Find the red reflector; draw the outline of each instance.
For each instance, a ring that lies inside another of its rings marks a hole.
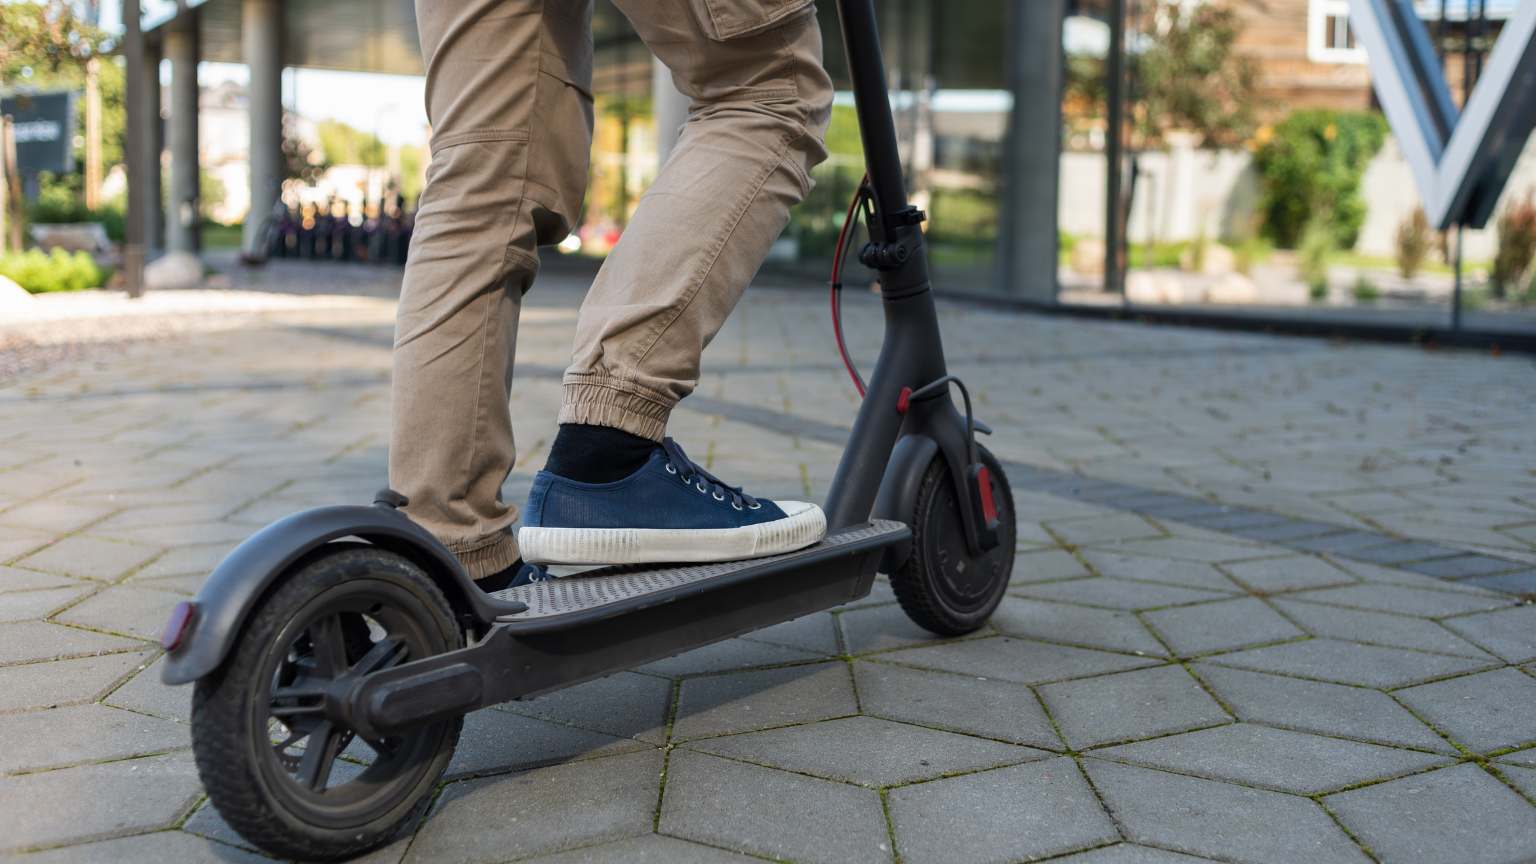
[[[903,387],[899,393],[896,408],[898,414],[906,414],[909,408],[911,396],[913,391],[910,387]]]
[[[175,605],[161,635],[161,645],[167,651],[175,651],[180,647],[186,634],[191,628],[197,607],[194,601],[182,601]]]
[[[986,466],[981,466],[976,473],[984,519],[988,524],[997,520],[997,512],[990,483],[990,475]]]

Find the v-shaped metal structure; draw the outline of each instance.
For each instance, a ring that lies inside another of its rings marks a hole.
[[[1536,124],[1536,0],[1519,0],[1486,64],[1469,100],[1458,113],[1428,34],[1409,0],[1351,0],[1351,24],[1367,54],[1374,88],[1402,150],[1413,171],[1430,221],[1442,230],[1456,223],[1477,229],[1485,226],[1526,142]]]

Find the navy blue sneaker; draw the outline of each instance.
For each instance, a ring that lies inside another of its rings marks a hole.
[[[671,439],[667,439],[633,475],[611,483],[581,483],[543,471],[536,475],[517,537],[523,560],[537,564],[618,564],[731,561],[790,552],[817,543],[825,534],[825,515],[814,503],[758,499],[728,485],[689,460]]]

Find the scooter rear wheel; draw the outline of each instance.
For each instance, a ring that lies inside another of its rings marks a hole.
[[[960,497],[947,464],[941,455],[935,457],[925,471],[910,520],[913,535],[911,551],[904,565],[890,575],[891,585],[904,611],[915,624],[942,636],[957,636],[972,632],[984,625],[999,603],[1010,579],[1014,561],[1016,529],[1014,504],[1007,478],[996,457],[978,444],[979,458],[987,467],[999,521],[997,546],[973,555],[967,544],[960,509]]]
[[[418,820],[453,753],[463,721],[455,719],[382,740],[368,741],[346,726],[326,704],[347,687],[344,679],[456,649],[463,639],[449,604],[434,582],[413,563],[393,553],[361,544],[336,544],[289,573],[254,609],[229,657],[218,671],[196,682],[191,732],[197,767],[212,802],[227,822],[247,840],[278,857],[309,860],[351,857],[384,844]]]

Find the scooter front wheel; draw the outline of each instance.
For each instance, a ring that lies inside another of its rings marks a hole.
[[[984,624],[1000,602],[1011,576],[1015,554],[1016,525],[1013,497],[1002,467],[990,452],[978,445],[979,457],[988,470],[998,518],[998,545],[974,554],[967,545],[960,507],[960,498],[947,463],[937,454],[926,468],[909,521],[913,534],[911,551],[905,563],[890,575],[891,585],[904,611],[913,622],[938,635],[953,636],[974,632]]]
[[[198,770],[212,802],[228,823],[251,843],[282,858],[312,860],[350,857],[384,844],[418,820],[454,752],[462,722],[456,718],[394,737],[369,741],[347,726],[335,700],[344,697],[352,678],[458,648],[463,638],[446,597],[419,567],[399,555],[363,544],[336,544],[285,575],[251,613],[231,654],[218,670],[196,683],[191,734]]]

